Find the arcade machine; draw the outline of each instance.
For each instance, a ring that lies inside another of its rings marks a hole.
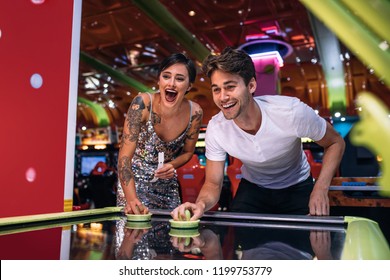
[[[75,182],[74,203],[75,209],[101,208],[116,205],[116,193],[117,173],[116,169],[118,152],[117,143],[116,139],[113,139],[110,127],[100,127],[80,130],[78,134],[78,145],[76,146],[75,161]]]

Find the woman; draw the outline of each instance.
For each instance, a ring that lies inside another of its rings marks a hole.
[[[118,170],[120,183],[118,187],[117,206],[124,206],[125,214],[133,214],[148,213],[148,208],[173,209],[181,203],[179,192],[179,187],[175,170],[186,163],[192,157],[202,121],[203,111],[197,103],[189,101],[185,97],[195,80],[196,70],[192,61],[182,54],[173,54],[161,63],[158,72],[158,80],[159,90],[156,94],[142,93],[133,99],[125,120],[121,145],[118,158]],[[162,167],[157,169],[159,153],[164,153],[164,163]]]

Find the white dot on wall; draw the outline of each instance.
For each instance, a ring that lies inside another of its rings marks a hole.
[[[36,73],[31,76],[30,81],[32,87],[37,89],[41,87],[43,83],[43,80],[41,75]]]
[[[42,4],[46,1],[44,0],[32,0],[30,1],[34,4],[40,5],[38,4]]]
[[[26,180],[29,182],[34,182],[36,178],[36,172],[34,168],[30,167],[31,168],[28,168],[25,174]]]
[[[2,32],[0,28],[0,39],[2,36]]]

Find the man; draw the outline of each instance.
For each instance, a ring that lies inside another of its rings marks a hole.
[[[218,202],[222,186],[226,153],[243,161],[242,177],[238,190],[232,202],[231,211],[242,212],[311,215],[329,215],[328,188],[341,160],[345,145],[341,136],[334,130],[330,124],[320,117],[309,107],[296,98],[284,96],[266,96],[252,97],[257,87],[254,65],[250,57],[244,51],[227,48],[219,55],[209,55],[203,63],[203,71],[211,79],[211,89],[214,101],[221,111],[209,122],[206,134],[206,179],[195,203],[185,203],[176,208],[171,214],[174,219],[183,218],[185,209],[190,209],[193,215],[191,220],[197,219]],[[313,180],[310,174],[310,168],[300,142],[302,137],[308,137],[324,148],[323,164],[321,172],[313,187]]]

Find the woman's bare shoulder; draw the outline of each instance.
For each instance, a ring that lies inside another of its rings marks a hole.
[[[203,114],[203,111],[200,105],[197,103],[193,101],[191,101],[192,103],[192,115]]]

